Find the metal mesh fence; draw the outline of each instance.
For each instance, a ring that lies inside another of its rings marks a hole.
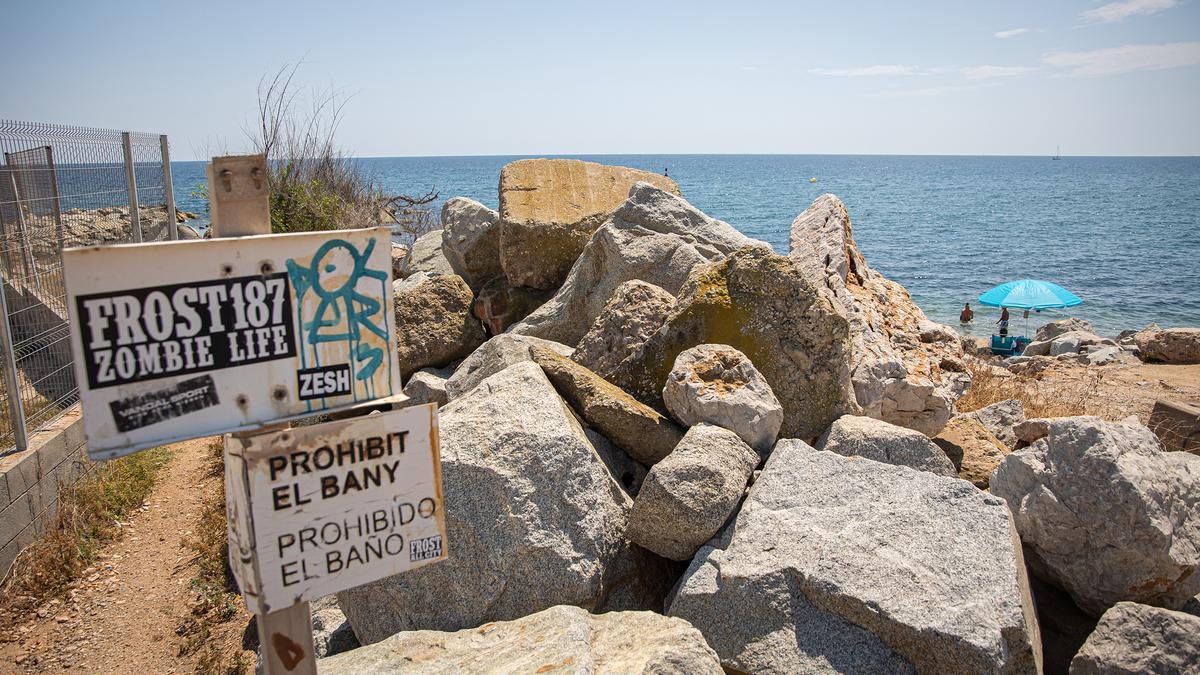
[[[25,446],[27,435],[48,423],[75,403],[78,397],[73,371],[61,257],[62,248],[177,238],[166,136],[151,134],[0,120],[0,251],[0,320],[0,350],[5,398],[0,414],[0,454]]]

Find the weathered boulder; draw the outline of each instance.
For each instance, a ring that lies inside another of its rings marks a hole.
[[[1163,452],[1152,432],[1135,422],[1106,422],[1094,417],[1038,419],[1048,428],[1048,435],[1005,457],[990,478],[990,491],[1008,501],[1023,542],[1033,552],[1030,569],[1069,592],[1079,607],[1097,617],[1122,599],[1177,609],[1200,591],[1200,472],[1200,456]]]
[[[1030,445],[1038,440],[1047,436],[1050,431],[1050,419],[1046,418],[1036,418],[1034,419],[1028,419],[1015,425],[1013,429],[1018,441],[1014,449],[1019,449]]]
[[[618,286],[627,281],[638,279],[658,286],[673,295],[678,295],[692,268],[701,263],[719,260],[742,247],[753,245],[769,250],[769,245],[748,238],[726,223],[710,218],[682,198],[647,183],[637,183],[629,191],[629,197],[594,234],[565,281],[554,297],[519,323],[509,328],[511,332],[531,335],[573,345],[588,331]]]
[[[975,419],[965,416],[955,416],[932,440],[953,462],[960,478],[967,480],[981,489],[987,489],[992,472],[1008,452],[1003,443],[992,434]]]
[[[610,590],[612,566],[627,547],[624,533],[631,500],[609,473],[577,421],[536,364],[522,362],[485,379],[477,388],[441,409],[439,424],[447,542],[453,553],[447,560],[339,593],[338,602],[363,643],[377,642],[401,630],[457,630],[520,617],[563,603],[594,608]]]
[[[691,427],[675,449],[650,469],[630,512],[627,534],[632,542],[668,559],[686,561],[725,524],[743,495],[747,483],[760,457],[733,432],[720,427],[701,424]]]
[[[443,367],[468,355],[484,342],[486,336],[481,325],[471,314],[472,293],[465,282],[455,274],[431,276],[415,276],[394,284],[394,298],[398,359],[402,377],[406,379],[415,371],[428,367]]]
[[[585,434],[608,469],[611,475],[632,498],[637,496],[648,470],[641,464],[630,457],[627,453],[616,446],[598,431],[589,428],[585,430]]]
[[[1121,602],[1105,612],[1097,626],[1071,662],[1070,675],[1112,675],[1132,673],[1189,673],[1200,672],[1200,618],[1180,612],[1129,602]]]
[[[545,290],[560,287],[593,234],[625,200],[635,182],[644,182],[675,195],[680,195],[678,185],[670,178],[639,170],[568,159],[526,159],[509,163],[501,169],[499,191],[501,228],[500,247],[500,262],[511,285]]]
[[[846,415],[837,419],[819,439],[816,448],[849,457],[861,457],[884,463],[903,466],[944,476],[955,477],[957,473],[951,460],[941,448],[920,432],[865,416]]]
[[[534,345],[529,348],[530,358],[541,367],[558,392],[586,422],[640,463],[651,467],[672,451],[683,436],[683,430],[653,409],[641,403],[625,392],[569,358],[550,349]]]
[[[1026,419],[1024,407],[1019,399],[1008,399],[962,415],[971,418],[978,422],[1010,450],[1016,447],[1017,439],[1015,427]]]
[[[441,212],[441,222],[443,230],[442,247],[443,254],[455,272],[464,278],[474,291],[478,291],[490,280],[503,274],[499,256],[500,225],[498,213],[476,201],[465,197],[453,197],[444,203]]]
[[[586,334],[581,338],[572,358],[606,379],[620,371],[630,359],[638,353],[649,339],[662,325],[676,304],[675,297],[658,286],[638,280],[630,280],[619,285]]]
[[[322,675],[358,675],[398,673],[622,673],[641,674],[694,673],[723,674],[717,657],[699,632],[682,620],[648,612],[618,612],[595,615],[573,606],[556,606],[512,621],[496,622],[451,633],[427,630],[396,633],[380,642],[320,662]]]
[[[553,291],[546,291],[521,287],[514,287],[509,284],[506,277],[500,276],[491,279],[478,290],[473,307],[474,314],[484,325],[492,335],[498,335],[506,331],[509,326],[523,319],[543,304],[553,295]]]
[[[447,404],[446,382],[452,373],[450,369],[425,368],[414,373],[404,385],[403,394],[409,398],[410,404],[436,403],[440,406]]]
[[[667,411],[687,428],[702,423],[714,424],[732,431],[764,457],[774,445],[783,421],[783,409],[768,383],[744,354],[728,345],[703,344],[683,351],[676,358],[663,390],[663,398]]]
[[[1177,401],[1160,400],[1156,401],[1151,411],[1147,425],[1161,441],[1165,451],[1182,451],[1200,455],[1200,407]]]
[[[531,337],[507,334],[501,334],[487,340],[458,366],[446,382],[445,388],[448,400],[452,400],[461,396],[474,388],[485,379],[515,364],[531,360],[529,351],[531,346],[538,345],[548,348],[564,356],[570,356],[573,350],[569,347],[556,343]]]
[[[933,436],[953,415],[953,403],[969,378],[963,373],[948,372],[939,365],[944,359],[962,356],[961,341],[947,339],[952,329],[936,330],[902,286],[868,267],[853,238],[851,220],[843,203],[835,196],[827,193],[819,198],[792,223],[789,258],[809,281],[833,297],[848,318],[853,345],[850,358],[856,400],[867,415]]]
[[[391,247],[391,264],[393,275],[393,280],[399,280],[404,279],[407,275],[406,268],[409,252],[408,246],[392,242]]]
[[[1050,342],[1062,335],[1069,332],[1080,331],[1094,334],[1095,331],[1091,323],[1085,320],[1072,317],[1067,318],[1047,323],[1038,328],[1033,339],[1034,342]]]
[[[427,272],[434,275],[451,275],[456,273],[442,252],[443,230],[437,229],[426,233],[417,238],[411,245],[408,256],[403,267],[403,276],[408,276],[417,272]]]
[[[360,646],[349,623],[341,610],[337,607],[336,602],[331,602],[322,607],[314,604],[311,614],[311,622],[313,633],[313,642],[315,657],[321,659],[352,650]]]
[[[783,407],[784,419],[780,432],[783,437],[815,438],[839,415],[858,412],[850,379],[848,323],[838,306],[800,274],[788,259],[758,247],[747,247],[716,263],[696,267],[680,293],[678,305],[636,358],[612,378],[615,383],[654,407],[662,406],[662,391],[676,356],[692,346],[708,343],[729,345],[746,355],[762,375]]]
[[[1143,360],[1171,363],[1200,363],[1200,328],[1170,328],[1165,330],[1143,331],[1134,336]]]
[[[732,525],[697,553],[666,608],[669,615],[685,618],[703,633],[728,670],[740,672],[959,672],[1032,673],[1040,670],[1040,642],[1021,552],[1009,513],[1002,501],[962,481],[872,461],[805,449],[798,441],[781,441],[775,448]]]

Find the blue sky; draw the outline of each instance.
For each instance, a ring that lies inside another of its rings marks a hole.
[[[252,118],[257,81],[285,64],[304,61],[297,79],[310,88],[334,88],[349,97],[338,139],[346,149],[360,156],[502,154],[681,153],[1049,154],[1060,144],[1064,154],[1200,154],[1200,0],[1149,0],[1021,2],[519,2],[258,2],[49,2],[13,4],[3,9],[5,68],[0,69],[0,117],[169,133],[179,160],[247,149],[243,129]]]

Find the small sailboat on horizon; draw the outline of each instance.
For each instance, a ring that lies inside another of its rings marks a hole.
[[[1053,160],[1060,160],[1062,159],[1060,150],[1059,146],[1056,146],[1056,151],[1055,155],[1050,158]]]

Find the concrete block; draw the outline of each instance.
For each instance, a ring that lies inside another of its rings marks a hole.
[[[1184,451],[1200,455],[1200,408],[1187,404],[1175,401],[1157,400],[1153,408],[1147,426],[1159,437],[1167,451]]]
[[[70,421],[65,430],[66,444],[71,450],[86,449],[86,438],[84,432],[84,427],[80,410],[78,406],[74,406],[71,410],[64,414],[63,418]]]
[[[16,556],[23,547],[18,540],[14,540],[0,546],[0,579],[4,579],[8,573]]]
[[[0,460],[0,475],[3,475],[6,481],[10,500],[14,501],[26,492],[41,479],[42,473],[39,461],[39,454],[31,448],[23,452],[12,454]]]
[[[31,440],[30,448],[38,453],[43,476],[50,475],[58,465],[68,457],[69,453],[64,431],[60,429],[52,433],[42,432],[35,435]]]
[[[33,519],[32,500],[31,496],[26,493],[10,504],[0,513],[0,545],[5,545],[17,538],[18,534],[30,525]]]
[[[12,502],[8,489],[8,484],[5,475],[0,474],[0,509],[6,508],[5,507]]]

